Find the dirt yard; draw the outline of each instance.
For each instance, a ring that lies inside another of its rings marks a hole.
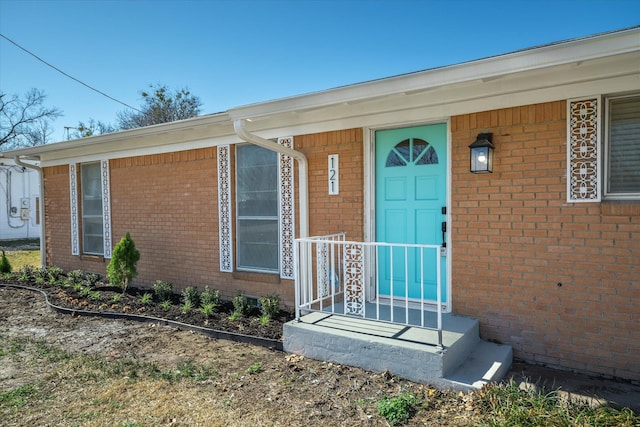
[[[0,349],[7,353],[16,342],[35,341],[41,345],[29,354],[28,345],[0,358],[0,392],[34,384],[40,392],[17,410],[0,406],[0,418],[4,418],[3,425],[28,426],[61,425],[108,426],[284,425],[288,426],[339,425],[389,425],[377,412],[376,403],[384,396],[395,397],[406,391],[425,398],[424,403],[412,419],[410,424],[467,425],[477,418],[468,396],[438,392],[427,386],[412,383],[383,374],[366,372],[360,369],[309,360],[256,346],[212,339],[199,334],[170,327],[126,321],[58,314],[47,307],[41,295],[30,291],[0,287]],[[214,372],[206,380],[173,382],[160,379],[134,379],[126,375],[102,377],[94,372],[82,374],[88,367],[45,357],[41,346],[68,351],[75,355],[95,356],[112,364],[125,360],[156,367],[159,371],[172,372],[187,363]]]
[[[356,368],[306,359],[258,346],[213,339],[197,333],[157,324],[60,314],[48,308],[41,293],[0,286],[0,425],[7,426],[104,426],[128,427],[157,426],[385,426],[390,424],[378,412],[377,406],[385,397],[394,398],[408,392],[418,398],[408,425],[476,425],[486,423],[488,413],[482,407],[480,394],[460,394],[438,391],[429,386],[403,380],[386,373],[372,373]],[[574,375],[515,363],[511,375],[539,379],[562,389],[563,394],[579,397],[589,392],[637,410],[640,386]],[[623,425],[636,425],[634,419],[626,419]],[[616,419],[603,425],[618,425]],[[524,401],[523,410],[529,407]]]

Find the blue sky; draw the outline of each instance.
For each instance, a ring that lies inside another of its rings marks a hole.
[[[0,33],[74,77],[136,108],[141,105],[140,92],[152,84],[164,84],[173,89],[187,87],[203,101],[203,113],[214,113],[234,107],[467,61],[558,41],[640,25],[640,0],[536,0],[452,0],[392,1],[360,0],[272,1],[268,0],[130,1],[60,1],[0,0]],[[65,139],[64,128],[92,118],[115,124],[117,112],[126,108],[51,69],[0,37],[0,91],[10,94],[22,94],[31,88],[43,89],[48,96],[46,105],[59,107],[65,115],[54,122],[54,141]]]

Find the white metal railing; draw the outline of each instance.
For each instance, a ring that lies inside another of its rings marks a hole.
[[[442,349],[442,313],[443,303],[441,253],[441,245],[434,245],[347,241],[345,233],[296,239],[295,252],[296,273],[295,288],[296,305],[295,310],[296,319],[300,320],[301,314],[314,311],[346,316],[354,316],[379,321],[418,327],[437,331],[438,341],[436,345]],[[424,310],[435,307],[436,314],[435,325],[429,325]]]

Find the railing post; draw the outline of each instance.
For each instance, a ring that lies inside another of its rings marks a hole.
[[[300,283],[300,259],[299,261],[300,245],[303,244],[299,241],[296,241],[294,245],[294,268],[295,274],[294,289],[295,311],[295,318],[298,323],[300,320],[300,292],[299,288],[301,284]]]
[[[436,270],[437,274],[436,281],[437,291],[436,289],[437,299],[437,326],[438,340],[437,349],[444,349],[443,343],[442,332],[442,301],[441,278],[441,254],[439,248],[436,248],[436,264],[437,262]]]

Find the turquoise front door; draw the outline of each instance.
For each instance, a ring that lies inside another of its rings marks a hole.
[[[444,237],[443,224],[446,219],[447,181],[446,177],[447,153],[447,131],[446,124],[423,126],[380,131],[375,133],[376,153],[376,238],[377,242],[442,245]],[[405,297],[408,289],[408,297],[412,299],[437,300],[437,268],[436,253],[440,249],[425,249],[421,251],[415,248],[381,247],[378,252],[378,273],[379,295],[383,297]],[[441,279],[442,301],[446,303],[446,255],[441,260]]]

